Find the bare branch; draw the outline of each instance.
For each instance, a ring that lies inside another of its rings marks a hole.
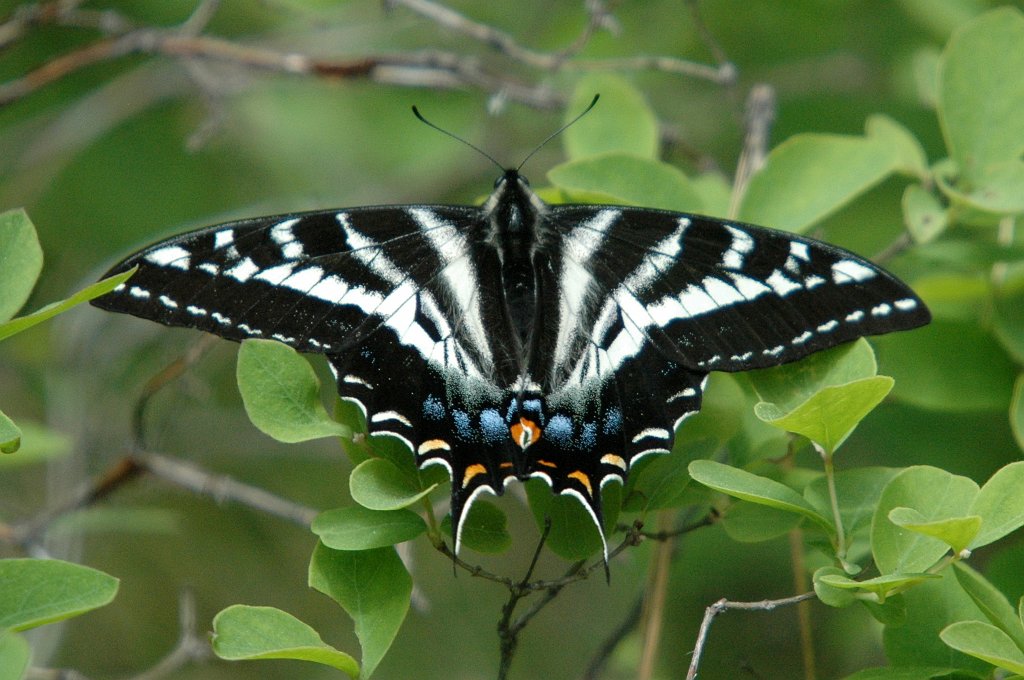
[[[707,607],[698,634],[690,665],[685,680],[694,680],[697,676],[699,665],[704,648],[706,644],[710,627],[717,615],[727,610],[771,611],[779,607],[793,605],[816,597],[815,592],[808,592],[793,596],[774,600],[763,600],[751,602],[738,602],[730,601],[724,598]]]
[[[138,53],[190,60],[206,60],[283,74],[332,79],[368,79],[382,84],[440,89],[478,89],[501,101],[513,101],[544,110],[564,105],[564,97],[543,84],[526,83],[507,74],[508,69],[486,70],[473,55],[432,50],[393,54],[376,54],[339,58],[330,58],[245,44],[202,34],[220,4],[219,0],[202,0],[187,21],[175,28],[141,27],[113,11],[96,12],[77,9],[77,2],[30,3],[18,8],[0,28],[0,47],[20,38],[30,26],[46,23],[100,30],[109,37],[59,56],[18,79],[0,83],[0,107],[15,101],[93,65]],[[579,60],[574,57],[585,48],[596,31],[616,26],[610,13],[617,0],[588,0],[588,21],[575,40],[562,50],[546,52],[525,47],[504,31],[473,20],[433,0],[389,0],[392,6],[402,6],[448,29],[456,31],[490,47],[508,59],[546,73],[563,68],[582,70],[606,69],[653,70],[726,84],[735,81],[736,69],[721,56],[716,67],[667,56],[638,56],[619,59]],[[712,54],[722,55],[712,42]]]

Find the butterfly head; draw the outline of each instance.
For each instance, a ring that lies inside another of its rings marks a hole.
[[[515,237],[533,237],[538,217],[547,211],[547,206],[530,187],[528,180],[515,169],[508,169],[495,180],[494,190],[485,204],[484,209],[490,220],[495,234],[504,234]]]

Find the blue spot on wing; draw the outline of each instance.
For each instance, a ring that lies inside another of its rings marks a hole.
[[[570,447],[572,443],[573,429],[573,425],[570,418],[562,414],[556,414],[550,418],[544,430],[544,435],[548,440],[557,445],[564,448]]]

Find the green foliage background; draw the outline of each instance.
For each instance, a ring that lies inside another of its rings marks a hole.
[[[492,117],[483,94],[388,87],[361,81],[333,82],[202,66],[203,94],[180,62],[137,56],[95,66],[0,109],[0,209],[25,206],[40,232],[47,263],[28,310],[95,279],[115,257],[160,236],[234,217],[320,207],[405,202],[471,202],[488,192],[495,169],[473,153],[423,127],[408,113],[411,104],[507,164],[517,164],[563,117],[515,105]],[[948,155],[934,110],[936,60],[953,31],[994,3],[966,0],[726,2],[701,5],[708,29],[740,71],[740,84],[733,90],[651,71],[626,74],[680,141],[661,155],[691,177],[716,169],[729,178],[742,142],[742,99],[750,85],[767,81],[778,95],[775,144],[803,131],[862,135],[867,117],[883,112],[912,131],[933,163]],[[175,644],[179,592],[194,591],[202,627],[231,603],[272,605],[298,614],[338,649],[358,649],[351,623],[333,603],[305,586],[313,535],[282,522],[143,480],[53,531],[53,552],[121,577],[121,593],[112,605],[66,624],[47,664],[72,666],[93,677],[118,677],[149,666]],[[955,252],[945,278],[931,279],[925,295],[939,319],[912,337],[876,342],[881,373],[896,376],[895,397],[874,411],[845,445],[841,466],[929,464],[982,481],[1022,454],[1007,417],[1020,355],[1020,324],[992,328],[994,301],[986,277],[957,269]],[[31,515],[125,453],[131,407],[146,380],[195,341],[193,335],[87,309],[8,340],[0,352],[0,406],[26,429],[25,448],[63,448],[70,453],[48,468],[17,466],[0,458],[0,515],[6,520]],[[290,447],[273,443],[248,424],[233,379],[233,345],[221,342],[183,379],[157,396],[146,413],[148,445],[322,509],[347,505],[349,464],[329,442]],[[496,656],[495,623],[505,592],[460,574],[420,540],[411,550],[416,589],[413,609],[377,678],[473,678],[492,675]],[[400,10],[385,14],[376,2],[227,1],[214,18],[209,33],[332,56],[376,53],[430,46],[481,54],[490,64],[500,61],[485,50]],[[660,662],[665,678],[686,667],[703,608],[721,597],[744,601],[792,594],[788,541],[736,543],[717,527],[685,537],[674,566]],[[643,582],[650,545],[614,562],[611,587],[599,579],[570,588],[526,631],[512,677],[574,677],[627,610]],[[749,668],[761,677],[798,677],[801,665],[794,610],[729,615],[716,622],[700,677],[735,678]],[[586,56],[670,54],[703,61],[709,59],[682,4],[673,0],[622,3],[620,37],[597,34]],[[901,232],[904,179],[889,179],[817,227],[814,234],[871,256]],[[838,677],[883,660],[878,625],[861,609],[836,610],[815,602],[813,612],[821,677]],[[541,49],[557,49],[574,37],[584,21],[578,4],[467,2],[458,8]],[[0,51],[0,82],[11,80],[94,36],[49,25]],[[1024,592],[1024,551],[1013,537],[972,560],[1014,603]],[[499,505],[510,514],[514,551],[478,560],[499,573],[521,573],[538,534],[526,506],[506,497]],[[149,24],[170,25],[186,19],[195,4],[177,0],[99,3]],[[316,666],[276,660],[258,667],[263,678],[335,677]],[[252,665],[216,663],[180,671],[175,678],[251,678]],[[524,170],[539,184],[548,168],[565,160],[561,145],[544,148]],[[566,71],[539,77],[568,96],[580,74]],[[631,677],[636,650],[628,647],[614,660],[622,677]],[[928,263],[896,262],[895,269],[913,280],[927,273]],[[67,438],[56,444],[31,426],[43,421]],[[564,563],[547,554],[541,566],[556,574]],[[1021,320],[1016,297],[1001,318]],[[20,3],[0,1],[0,18]],[[516,77],[538,75],[515,66]]]

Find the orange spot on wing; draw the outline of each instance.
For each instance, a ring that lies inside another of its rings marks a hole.
[[[553,463],[553,462],[541,459],[538,459],[536,464],[551,468],[557,468],[557,464]]]
[[[627,463],[621,456],[611,453],[609,453],[602,456],[600,460],[603,463],[612,465],[623,470],[627,470]]]
[[[542,430],[531,420],[521,417],[517,423],[510,426],[510,433],[514,441],[524,450],[531,445],[540,439]]]
[[[433,439],[422,442],[418,448],[418,453],[422,455],[433,451],[440,450],[450,451],[450,447],[448,443],[440,439]]]
[[[462,482],[462,486],[466,487],[473,478],[481,474],[486,474],[487,471],[484,465],[477,463],[479,464],[472,464],[466,468]]]
[[[577,480],[584,486],[589,496],[593,497],[593,491],[589,476],[581,471],[577,470],[567,475],[568,478]]]

